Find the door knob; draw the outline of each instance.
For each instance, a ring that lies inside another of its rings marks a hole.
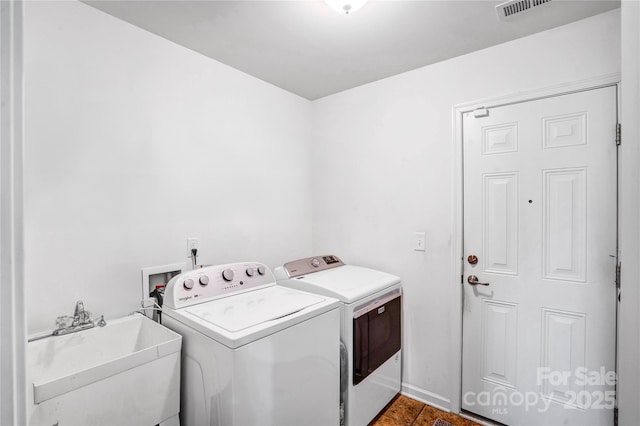
[[[487,286],[491,284],[489,283],[487,283],[479,282],[478,277],[474,275],[469,275],[471,276],[468,276],[467,282],[472,285],[480,285]]]

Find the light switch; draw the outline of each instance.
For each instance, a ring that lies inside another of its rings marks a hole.
[[[424,232],[415,232],[414,235],[414,250],[417,251],[424,251],[426,250],[425,245],[426,247],[426,233]]]

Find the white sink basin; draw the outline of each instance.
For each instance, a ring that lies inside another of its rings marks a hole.
[[[180,356],[181,336],[142,315],[135,315],[111,321],[104,327],[98,327],[61,336],[54,336],[28,343],[27,354],[28,375],[32,388],[33,404],[30,416],[31,424],[134,424],[159,424],[179,411]],[[156,405],[160,401],[168,408],[159,414]]]

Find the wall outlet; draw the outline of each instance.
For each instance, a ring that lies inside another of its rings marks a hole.
[[[424,232],[415,232],[414,235],[414,250],[417,251],[426,251],[426,233]]]
[[[188,238],[187,241],[187,257],[190,258],[192,257],[192,250],[194,249],[199,250],[199,238]]]

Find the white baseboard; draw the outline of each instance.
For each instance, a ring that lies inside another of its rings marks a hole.
[[[441,396],[409,384],[403,383],[401,389],[401,393],[406,396],[414,399],[441,410],[448,412],[450,412],[451,406],[450,400],[446,398]]]

